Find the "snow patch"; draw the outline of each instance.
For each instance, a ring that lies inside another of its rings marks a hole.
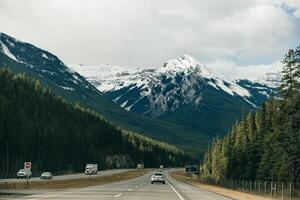
[[[49,58],[43,51],[41,56],[46,59],[49,60]]]
[[[53,75],[56,73],[43,69],[42,68],[41,72],[46,73]]]
[[[6,45],[1,41],[0,42],[0,43],[2,47],[3,53],[10,58],[16,61],[17,62],[19,62],[17,58],[11,53]]]
[[[128,100],[127,100],[121,104],[120,107],[124,108],[127,104],[128,102]]]
[[[65,90],[71,91],[75,91],[75,89],[71,87],[62,86],[58,86],[64,89]]]

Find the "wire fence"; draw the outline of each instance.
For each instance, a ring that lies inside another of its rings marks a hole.
[[[199,181],[200,181],[207,184],[219,186],[224,187],[230,189],[236,190],[253,194],[261,196],[264,196],[268,197],[272,199],[285,200],[300,200],[300,183],[291,183],[263,181],[257,181],[235,180],[220,180],[218,181],[210,179],[202,178],[200,176]]]

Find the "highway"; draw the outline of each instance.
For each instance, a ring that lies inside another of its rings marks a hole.
[[[61,175],[57,176],[53,176],[53,180],[63,180],[76,179],[89,177],[83,173],[76,173],[78,174]],[[134,170],[132,169],[111,169],[113,170],[109,170],[97,171],[99,172],[95,175],[92,175],[92,177],[104,176],[109,175],[120,173],[127,171]],[[0,183],[9,182],[7,183],[14,182],[24,182],[24,179],[21,179],[11,178],[9,179],[0,179]],[[33,177],[29,180],[32,181],[41,181],[40,177]]]
[[[35,200],[39,200],[43,199],[48,200],[79,200],[83,199],[88,200],[106,200],[110,199],[119,200],[148,200],[152,199],[171,200],[230,200],[229,198],[204,190],[195,187],[175,180],[166,173],[167,177],[167,181],[165,185],[159,183],[153,184],[150,183],[150,177],[153,172],[147,174],[140,177],[124,181],[103,185],[89,187],[77,189],[57,190],[26,190],[27,195],[7,196],[6,195],[5,199],[14,199]],[[19,191],[20,194],[23,191]]]

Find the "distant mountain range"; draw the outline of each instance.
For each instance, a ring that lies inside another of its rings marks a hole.
[[[6,67],[16,72],[24,72],[33,78],[39,79],[42,84],[48,86],[57,94],[72,102],[77,102],[100,113],[109,120],[124,128],[164,141],[177,145],[192,153],[198,153],[205,150],[212,137],[225,134],[231,128],[232,124],[246,112],[256,108],[272,94],[276,91],[275,86],[279,83],[280,75],[270,74],[257,80],[242,80],[230,81],[203,66],[195,59],[187,55],[177,59],[167,61],[161,68],[149,69],[134,67],[121,67],[109,65],[94,66],[74,65],[66,65],[53,54],[27,43],[23,42],[0,32],[0,67]]]
[[[80,105],[98,112],[106,118],[122,128],[152,137],[152,138],[174,144],[185,149],[186,151],[194,153],[205,150],[206,146],[210,140],[209,136],[195,131],[186,127],[150,117],[144,116],[131,112],[126,111],[113,102],[103,93],[96,88],[83,77],[79,74],[66,66],[61,60],[54,55],[33,45],[16,39],[3,33],[0,33],[0,68],[8,68],[17,73],[26,73],[29,77],[34,78],[39,80],[43,86],[49,86],[54,92],[68,101],[75,103],[79,103]]]
[[[82,75],[97,88],[113,101],[125,110],[137,113],[184,126],[205,134],[212,135],[222,135],[229,130],[233,123],[245,113],[250,110],[258,107],[271,95],[276,92],[276,88],[280,82],[280,75],[275,73],[263,75],[255,80],[241,80],[231,81],[203,66],[195,59],[187,54],[179,58],[167,61],[162,67],[154,69],[148,69],[133,67],[121,67],[108,65],[98,66],[70,65],[70,67]]]

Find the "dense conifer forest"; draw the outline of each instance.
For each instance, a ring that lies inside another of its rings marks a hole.
[[[81,107],[78,103],[74,105],[57,96],[50,90],[41,86],[39,81],[30,79],[23,74],[16,75],[6,69],[0,71],[0,174],[15,176],[16,172],[22,167],[24,161],[31,161],[33,173],[37,174],[43,171],[51,171],[59,174],[65,170],[83,172],[86,163],[97,163],[100,169],[128,167],[135,167],[136,163],[144,162],[146,167],[156,167],[161,164],[165,165],[180,166],[189,158],[184,152],[175,147],[137,134],[124,131],[120,129],[106,120],[97,113]]]
[[[300,183],[300,46],[295,49],[289,50],[282,62],[283,66],[282,76],[282,84],[280,88],[280,96],[272,97],[255,112],[251,112],[243,119],[235,124],[230,132],[222,139],[216,137],[205,155],[201,167],[201,173],[203,177],[218,180],[230,179],[231,180],[254,180],[277,181]]]

